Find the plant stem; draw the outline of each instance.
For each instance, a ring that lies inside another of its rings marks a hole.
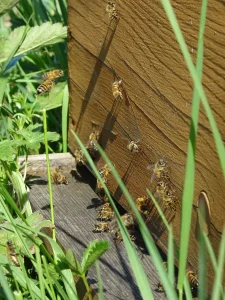
[[[50,164],[48,152],[48,148],[47,131],[47,124],[46,115],[46,111],[47,110],[43,109],[43,116],[44,134],[44,138],[46,155],[46,159],[48,178],[49,198],[50,202],[50,209],[51,221],[53,225],[55,224],[54,215],[54,208],[53,201],[52,188],[51,179]],[[53,228],[52,231],[52,238],[55,242],[56,240],[56,235],[55,228]]]
[[[84,285],[85,285],[88,296],[88,299],[90,300],[94,299],[92,297],[91,290],[88,283],[86,278],[85,275],[85,274],[80,277],[83,279]]]

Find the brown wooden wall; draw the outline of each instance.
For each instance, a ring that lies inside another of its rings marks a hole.
[[[178,194],[179,202],[183,182],[190,120],[193,84],[175,38],[160,1],[118,0],[117,7],[120,18],[119,22],[111,21],[105,10],[108,1],[96,0],[69,0],[69,65],[70,87],[70,128],[77,132],[83,143],[87,143],[94,123],[98,123],[101,134],[100,142],[126,184],[134,199],[146,194],[146,187],[154,193],[155,185],[150,183],[151,172],[146,167],[163,157],[168,161],[171,168],[171,180]],[[203,108],[201,108],[197,144],[196,169],[196,181],[189,258],[189,262],[195,271],[197,264],[197,246],[196,233],[198,198],[200,191],[204,190],[208,194],[211,211],[210,238],[217,253],[221,233],[225,218],[225,185],[214,144],[210,126]],[[203,83],[207,96],[223,138],[225,141],[225,91],[224,87],[225,69],[225,6],[223,1],[209,0],[205,36],[205,50]],[[187,1],[171,1],[192,57],[195,63],[201,1],[191,0]],[[158,242],[165,250],[167,243],[167,233],[153,208],[148,225]],[[112,96],[112,84],[115,79],[115,72],[123,81],[123,85],[131,101],[133,110],[124,103],[120,106]],[[176,237],[179,242],[180,218],[180,210],[179,205],[176,213],[165,210],[168,219],[171,223]],[[109,189],[115,197],[128,211],[129,208],[116,184],[112,178],[109,182]],[[128,140],[139,140],[142,149],[140,153],[132,154],[127,149]],[[73,153],[77,147],[69,130],[69,144]],[[213,271],[209,266],[209,281],[212,281]],[[99,158],[96,162],[100,168],[104,164]]]

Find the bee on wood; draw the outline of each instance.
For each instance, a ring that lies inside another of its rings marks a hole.
[[[112,89],[113,97],[117,100],[123,99],[122,86],[122,81],[121,79],[119,80],[114,81],[112,85]]]
[[[124,225],[127,229],[131,229],[134,228],[135,224],[135,222],[134,218],[131,213],[127,213],[121,216],[122,221],[124,224]],[[110,231],[113,235],[117,235],[115,234],[119,231],[118,222],[117,224],[117,219],[115,218],[111,221],[110,226]]]
[[[88,150],[92,150],[97,151],[97,146],[96,146],[98,142],[100,134],[98,130],[94,131],[90,134],[87,147]]]
[[[138,197],[135,201],[137,207],[140,212],[146,215],[149,214],[150,210],[149,210],[151,202],[151,199],[149,197],[143,196],[145,197]]]
[[[162,198],[164,205],[166,208],[170,208],[174,211],[176,211],[176,205],[178,201],[177,198],[176,192],[170,187],[168,187],[165,191],[165,192],[162,196]]]
[[[14,265],[19,266],[20,266],[19,261],[18,263],[17,255],[14,248],[13,244],[11,240],[8,240],[6,244],[7,252],[7,254],[11,261],[12,261]]]
[[[45,73],[44,75],[43,73],[42,79],[45,80],[54,80],[58,78],[63,76],[64,74],[63,70],[59,69],[56,69]]]
[[[65,176],[60,173],[58,168],[54,168],[52,172],[51,173],[51,178],[55,185],[56,184],[58,185],[63,184],[68,185],[68,181],[66,176]]]
[[[120,231],[117,231],[114,235],[114,241],[117,243],[119,243],[123,241],[122,235]],[[134,241],[136,240],[136,236],[128,231],[131,241],[135,242]]]
[[[165,292],[163,285],[160,281],[157,286],[157,288],[158,292],[162,292],[160,293]],[[163,262],[163,265],[167,273],[168,269],[168,265],[167,262]]]
[[[110,203],[105,203],[98,211],[97,215],[97,219],[100,219],[102,222],[102,220],[107,221],[111,221],[114,215],[114,212],[111,206],[110,207]]]
[[[107,4],[106,8],[106,12],[108,13],[110,19],[113,20],[117,21],[119,20],[119,16],[116,8],[116,4],[114,2],[110,1]]]
[[[168,186],[168,181],[164,180],[161,180],[157,182],[156,189],[154,196],[156,198],[161,198],[165,193]]]
[[[104,232],[108,232],[109,230],[109,223],[105,222],[98,222],[97,224],[96,222],[93,232],[97,233]]]
[[[197,289],[199,285],[199,284],[196,273],[188,269],[187,271],[186,269],[186,275],[188,279],[191,289],[192,290]]]
[[[132,153],[138,153],[140,150],[138,143],[140,141],[137,142],[133,141],[129,141],[131,142],[127,145],[127,149]]]
[[[40,85],[38,86],[37,90],[37,94],[39,95],[49,91],[55,86],[55,82],[51,80],[47,80],[45,81]]]
[[[101,177],[103,178],[108,177],[111,172],[111,171],[108,165],[106,163],[103,167],[98,170]]]
[[[161,158],[155,164],[151,165],[148,166],[148,169],[153,170],[153,174],[152,174],[150,182],[152,183],[156,177],[157,180],[158,179],[163,178],[161,177],[169,178],[169,172],[170,174],[169,166],[166,160],[165,160]]]
[[[74,153],[74,154],[76,161],[77,164],[85,164],[84,160],[85,158],[84,159],[84,154],[82,150],[80,149],[76,149]]]

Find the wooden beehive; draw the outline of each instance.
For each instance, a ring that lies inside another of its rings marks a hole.
[[[147,187],[154,193],[155,185],[150,183],[151,172],[146,168],[161,158],[167,159],[171,169],[170,177],[180,201],[184,175],[190,118],[193,84],[181,53],[160,1],[117,1],[119,19],[110,19],[106,9],[107,1],[80,0],[75,2],[71,0],[68,2],[69,20],[69,55],[70,101],[69,145],[73,153],[77,147],[70,130],[74,130],[85,144],[94,127],[98,126],[101,133],[100,143],[113,163],[134,199],[145,195]],[[211,212],[209,236],[216,254],[218,251],[221,233],[224,224],[225,214],[224,194],[225,185],[215,147],[211,129],[203,108],[201,107],[197,142],[195,190],[188,262],[196,271],[198,252],[196,229],[198,221],[198,202],[199,194],[203,190],[207,193]],[[205,34],[205,46],[203,84],[219,128],[224,140],[225,118],[224,110],[225,98],[224,82],[225,68],[224,54],[225,40],[223,30],[225,26],[225,5],[220,1],[209,1]],[[201,2],[192,0],[187,2],[181,1],[171,1],[192,57],[195,63]],[[148,225],[160,247],[166,250],[167,244],[167,232],[153,209]],[[117,76],[123,80],[123,84],[132,106],[126,104],[118,105],[112,94],[112,84]],[[175,237],[179,244],[180,218],[180,206],[178,205],[176,213],[165,211],[169,221],[173,226]],[[130,209],[113,178],[108,185],[113,196],[128,210]],[[127,150],[128,140],[140,140],[142,152],[133,154]],[[209,263],[208,281],[211,286],[214,275],[213,269]],[[96,162],[99,168],[103,166],[102,160],[97,157]]]

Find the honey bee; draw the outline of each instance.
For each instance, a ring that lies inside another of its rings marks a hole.
[[[116,20],[116,22],[119,18],[119,16],[116,8],[116,4],[114,2],[110,1],[107,4],[106,8],[106,12],[109,14],[109,18],[112,20]]]
[[[144,197],[140,197],[135,200],[136,205],[139,211],[144,214],[147,215],[149,213],[149,209],[151,201],[151,199],[145,196]]]
[[[125,227],[128,229],[134,228],[135,224],[135,222],[134,218],[131,213],[127,213],[121,216],[122,222],[123,222]],[[117,220],[116,218],[112,220],[110,224],[110,232],[115,235],[117,235],[115,234],[119,231],[118,222],[117,224]]]
[[[102,220],[106,221],[110,221],[113,217],[114,216],[114,212],[111,206],[110,207],[110,203],[105,203],[98,212],[97,215],[97,219],[100,219],[102,222]]]
[[[68,181],[66,176],[65,176],[60,173],[58,168],[54,168],[52,172],[51,173],[51,179],[53,180],[54,184],[58,184],[56,185],[63,184],[68,185]]]
[[[45,81],[40,85],[38,86],[37,90],[37,94],[39,95],[49,91],[55,86],[55,82],[51,80],[47,80]]]
[[[122,88],[122,80],[118,80],[114,81],[112,85],[112,90],[113,96],[116,100],[120,99],[123,99]]]
[[[114,241],[117,243],[119,243],[123,241],[122,235],[120,231],[117,231],[114,236]],[[136,236],[128,231],[131,241],[135,241],[136,240]]]
[[[170,171],[169,168],[167,161],[163,159],[160,159],[153,165],[148,166],[148,169],[153,169],[153,174],[152,174],[150,182],[152,183],[153,182],[155,178],[159,179],[163,177],[168,178],[169,176]]]
[[[168,181],[162,180],[161,180],[157,182],[155,194],[154,193],[155,198],[161,198],[165,193],[168,186]]]
[[[92,150],[97,151],[97,146],[96,146],[98,142],[100,134],[98,130],[96,130],[92,132],[89,137],[87,148],[88,150]]]
[[[109,230],[109,223],[105,222],[98,222],[97,224],[96,222],[93,232],[97,233],[104,232],[108,232]]]
[[[45,73],[44,75],[43,73],[42,79],[45,80],[54,80],[58,78],[63,76],[64,74],[63,70],[59,69],[56,69]]]
[[[13,263],[14,265],[19,266],[20,266],[19,261],[18,263],[17,255],[13,246],[13,244],[11,240],[8,240],[6,244],[7,252],[7,254],[10,259]]]
[[[191,289],[192,290],[197,289],[199,285],[199,284],[196,273],[188,269],[186,271],[186,275],[188,279]]]
[[[176,211],[177,197],[175,191],[170,187],[169,187],[164,191],[166,192],[162,195],[162,199],[164,203],[165,207],[168,207],[175,211]]]
[[[111,172],[111,171],[107,164],[105,164],[102,168],[98,170],[100,175],[102,178],[107,177],[108,177]]]
[[[76,149],[74,153],[74,154],[76,161],[77,164],[85,164],[84,159],[84,154],[82,150],[80,149]]]
[[[139,151],[139,145],[137,143],[139,142],[131,141],[130,142],[127,146],[127,149],[132,153],[138,153]]]

